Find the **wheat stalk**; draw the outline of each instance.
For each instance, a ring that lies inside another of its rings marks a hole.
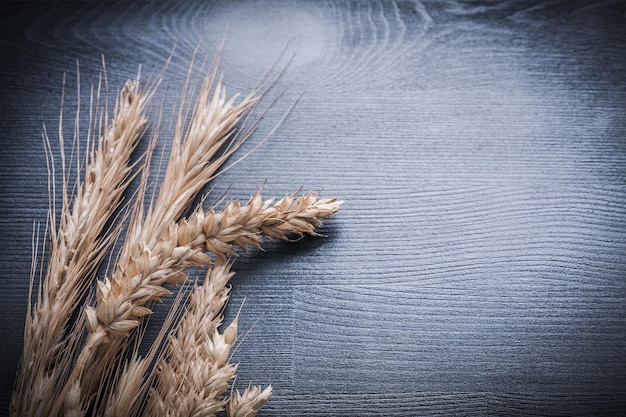
[[[51,209],[50,218],[51,246],[47,273],[36,305],[27,318],[25,326],[25,340],[20,370],[10,412],[15,416],[34,416],[43,415],[46,405],[55,399],[57,387],[67,371],[69,352],[77,339],[71,334],[65,338],[70,318],[93,278],[95,271],[110,247],[116,234],[101,236],[107,223],[120,203],[122,195],[130,180],[130,157],[146,124],[144,109],[152,93],[140,90],[138,81],[131,81],[126,84],[117,97],[112,122],[108,124],[98,142],[98,146],[89,153],[83,179],[76,184],[74,202],[70,205],[67,178],[64,177],[62,207],[59,225],[55,225],[55,213]]]

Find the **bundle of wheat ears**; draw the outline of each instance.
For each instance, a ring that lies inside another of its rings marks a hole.
[[[291,194],[277,201],[263,198],[258,190],[246,201],[216,202],[206,210],[207,200],[201,196],[206,185],[223,170],[224,164],[254,130],[248,118],[266,90],[257,87],[244,97],[227,97],[216,58],[190,107],[181,103],[172,137],[171,152],[157,191],[149,184],[151,161],[159,134],[154,132],[144,155],[136,161],[131,157],[148,125],[147,109],[160,83],[160,75],[151,84],[130,80],[118,91],[112,117],[100,103],[100,84],[91,94],[90,131],[82,151],[77,137],[67,160],[60,128],[61,161],[53,161],[51,144],[44,131],[49,174],[50,206],[44,240],[49,241],[45,262],[41,262],[34,243],[31,296],[24,329],[24,348],[11,405],[11,416],[212,416],[222,413],[232,417],[254,416],[270,397],[273,389],[250,386],[242,392],[232,388],[238,365],[231,363],[231,350],[237,339],[238,316],[229,325],[224,324],[224,310],[231,291],[232,264],[241,250],[261,247],[263,240],[286,240],[316,234],[316,228],[340,208],[341,202],[333,198],[319,198],[319,193]],[[139,354],[146,319],[164,296],[176,300],[150,348]],[[98,271],[121,235],[120,247],[104,278],[97,279]],[[56,209],[55,164],[61,165],[60,214]],[[139,184],[132,194],[132,204],[122,203],[133,180]],[[195,280],[187,274],[202,267],[205,275]],[[191,290],[183,292],[184,282],[193,282]],[[201,197],[203,204],[193,207]]]

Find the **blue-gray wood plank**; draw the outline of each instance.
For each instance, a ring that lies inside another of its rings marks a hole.
[[[104,53],[110,90],[117,88],[141,66],[144,75],[161,68],[177,42],[173,59],[166,72],[163,119],[166,124],[195,47],[200,44],[200,56],[211,60],[228,25],[222,65],[229,91],[247,91],[284,50],[297,53],[269,96],[283,92],[241,154],[255,147],[302,93],[296,106],[268,142],[216,180],[216,195],[226,189],[232,198],[245,198],[267,179],[264,194],[280,196],[301,187],[346,200],[345,208],[323,228],[324,238],[272,245],[238,259],[229,319],[245,300],[240,327],[248,333],[234,357],[241,362],[237,386],[272,383],[276,394],[260,415],[406,416],[429,415],[623,415],[626,407],[626,3],[618,1],[356,1],[239,1],[7,3],[0,14],[0,269],[3,275],[0,301],[0,415],[6,415],[22,346],[22,332],[27,303],[33,222],[44,222],[47,205],[47,172],[41,134],[45,123],[58,160],[56,133],[64,71],[67,75],[65,103],[67,136],[71,138],[72,112],[76,107],[76,60],[80,67],[83,112],[86,116],[89,86],[96,83]]]

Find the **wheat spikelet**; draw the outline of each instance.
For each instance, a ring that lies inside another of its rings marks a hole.
[[[268,386],[264,391],[258,385],[244,390],[243,395],[237,390],[230,396],[226,410],[226,417],[255,417],[260,409],[264,406],[270,398],[272,393],[272,387]]]
[[[82,417],[86,415],[87,409],[83,407],[81,399],[81,389],[79,381],[75,381],[71,386],[69,390],[63,399],[64,401],[64,407],[66,411],[64,414],[64,417]]]
[[[71,316],[94,276],[95,271],[108,250],[116,234],[101,235],[107,222],[113,214],[130,179],[130,157],[146,124],[144,109],[153,92],[142,92],[137,81],[129,81],[117,96],[112,122],[106,126],[96,148],[89,153],[83,180],[76,185],[74,201],[70,204],[66,178],[64,182],[62,211],[58,228],[54,224],[54,213],[50,213],[51,227],[51,245],[48,268],[39,300],[25,324],[25,342],[20,370],[11,408],[12,416],[35,416],[44,414],[46,405],[55,399],[57,387],[67,370],[69,351],[76,339],[72,336],[64,337]]]

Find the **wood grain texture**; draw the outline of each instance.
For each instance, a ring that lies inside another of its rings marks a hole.
[[[33,222],[44,222],[47,205],[46,167],[41,137],[43,123],[53,135],[58,122],[63,74],[67,73],[65,109],[69,121],[76,106],[76,63],[79,59],[84,109],[90,84],[96,83],[104,53],[110,89],[118,87],[142,65],[143,74],[162,67],[176,42],[176,51],[166,73],[167,89],[157,98],[173,109],[194,48],[201,40],[200,57],[212,58],[228,25],[222,65],[229,91],[244,91],[253,86],[286,46],[297,53],[265,103],[284,91],[241,154],[254,147],[303,92],[297,105],[269,141],[216,181],[217,193],[226,189],[233,198],[245,198],[267,179],[265,194],[281,196],[300,186],[347,200],[343,210],[323,228],[324,239],[305,239],[295,244],[269,244],[265,252],[243,255],[235,265],[234,294],[227,317],[232,318],[245,298],[240,328],[249,332],[235,355],[241,363],[237,386],[272,383],[276,393],[261,416],[570,415],[623,415],[626,411],[626,234],[626,6],[621,1],[321,1],[245,1],[12,3],[3,6],[0,22],[0,132],[0,269],[4,275],[0,298],[0,414],[5,416],[20,353],[23,321],[26,310]]]

